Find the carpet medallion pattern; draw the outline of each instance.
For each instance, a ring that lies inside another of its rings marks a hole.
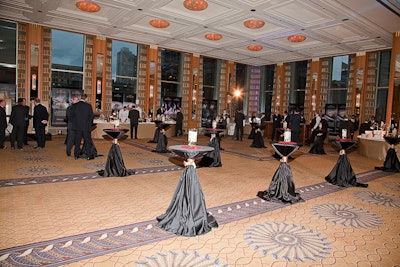
[[[400,197],[386,194],[378,192],[366,191],[359,191],[361,192],[356,192],[353,194],[355,197],[367,202],[372,203],[378,205],[387,207],[400,208]]]
[[[168,160],[157,158],[152,158],[148,159],[144,159],[137,161],[141,164],[146,165],[157,166],[170,165],[170,162]]]
[[[193,267],[208,266],[210,267],[215,266],[224,267],[228,267],[229,265],[222,263],[220,259],[213,259],[209,254],[203,255],[196,251],[168,251],[168,253],[162,253],[160,252],[154,255],[148,256],[147,255],[146,260],[136,262],[137,266],[144,267],[142,266],[155,267],[183,267],[181,266]]]
[[[312,208],[312,212],[320,218],[324,219],[325,221],[329,221],[335,224],[356,228],[372,228],[380,225],[383,221],[378,216],[370,212],[360,208],[352,206],[340,204],[320,204],[322,205],[317,205]]]
[[[324,258],[330,249],[330,245],[327,241],[327,239],[320,234],[303,226],[278,222],[265,222],[265,223],[252,226],[253,227],[248,228],[245,234],[245,238],[255,250],[260,250],[265,255],[270,255],[276,259],[284,259],[287,261],[297,261],[302,262],[309,261],[313,261],[317,258]]]
[[[386,182],[381,184],[383,184],[383,186],[384,186],[391,189],[396,189],[394,190],[400,191],[400,182]]]
[[[37,166],[32,166],[20,168],[15,170],[15,173],[19,175],[28,176],[36,176],[52,174],[57,173],[62,171],[62,168],[58,166],[53,166],[39,165],[35,165]]]
[[[30,155],[22,157],[21,157],[14,159],[14,161],[24,163],[33,163],[42,162],[51,161],[54,159],[52,158],[47,156],[35,155]]]

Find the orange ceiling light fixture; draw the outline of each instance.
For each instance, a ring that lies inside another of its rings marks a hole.
[[[248,50],[253,51],[259,51],[263,49],[263,46],[259,45],[248,45],[247,48]]]
[[[292,35],[288,37],[288,40],[291,42],[302,42],[306,40],[306,36],[302,35]]]
[[[265,22],[261,20],[255,19],[249,19],[251,20],[247,20],[243,22],[244,26],[251,29],[258,29],[264,26],[265,24]]]
[[[90,13],[98,12],[101,8],[98,4],[91,1],[79,1],[76,3],[76,7],[81,10],[87,12],[92,12]]]
[[[154,20],[150,20],[149,24],[154,27],[157,28],[165,28],[169,26],[171,24],[168,21],[160,19],[152,19]]]
[[[205,0],[185,0],[183,3],[184,7],[187,9],[194,11],[200,11],[205,10],[208,6],[208,2]]]
[[[221,34],[213,33],[207,33],[209,34],[205,34],[205,38],[212,41],[217,41],[221,39],[222,39],[222,35]]]

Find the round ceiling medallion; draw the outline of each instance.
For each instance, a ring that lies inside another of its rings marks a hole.
[[[302,35],[292,35],[288,37],[288,40],[291,42],[302,42],[306,40],[306,36]]]
[[[203,0],[185,0],[183,3],[184,7],[187,9],[194,11],[200,11],[205,10],[208,6],[208,5],[207,1]]]
[[[87,12],[92,12],[90,13],[97,12],[101,9],[99,5],[93,2],[89,1],[79,1],[76,3],[76,7],[81,10]]]
[[[261,20],[255,19],[249,19],[251,20],[247,20],[243,22],[245,27],[252,29],[258,29],[264,26],[265,24],[265,22]]]
[[[160,19],[154,19],[149,21],[150,25],[156,28],[165,28],[169,26],[171,24],[168,21]]]
[[[205,34],[205,38],[209,40],[216,41],[220,40],[221,38],[222,40],[222,35],[220,34],[212,33],[208,33],[210,34]]]
[[[263,46],[259,45],[251,45],[247,46],[247,49],[251,51],[259,51],[263,49]]]

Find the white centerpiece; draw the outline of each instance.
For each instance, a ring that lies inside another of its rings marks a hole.
[[[198,134],[197,129],[189,129],[188,136],[188,144],[191,145],[196,145],[197,141],[197,136]]]

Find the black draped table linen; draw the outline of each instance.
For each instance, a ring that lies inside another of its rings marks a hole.
[[[390,146],[387,152],[387,154],[385,158],[384,165],[381,167],[375,167],[375,170],[376,169],[388,172],[400,172],[400,163],[396,153],[395,146],[399,144],[400,142],[400,137],[398,136],[387,135],[383,137],[385,140]]]
[[[314,143],[309,152],[309,153],[314,154],[326,154],[324,148],[323,144],[324,146],[325,131],[321,129],[316,129],[316,138]]]
[[[194,236],[204,234],[208,232],[213,228],[217,228],[218,224],[214,217],[207,212],[204,196],[202,190],[196,170],[195,159],[201,157],[214,149],[208,146],[175,145],[168,148],[178,155],[186,159],[184,162],[185,168],[180,178],[171,201],[165,213],[157,217],[157,227],[173,233],[177,235],[188,236]]]
[[[213,148],[215,149],[211,151],[204,155],[201,159],[199,163],[199,166],[204,167],[220,167],[222,166],[222,162],[220,152],[220,138],[219,133],[224,132],[224,130],[223,129],[213,128],[207,128],[205,132],[205,136],[210,136],[210,140],[208,144],[208,146]]]
[[[168,153],[169,151],[167,148],[168,143],[168,139],[166,134],[165,132],[170,125],[165,123],[160,123],[158,127],[157,128],[159,129],[159,133],[157,143],[155,150],[153,150],[153,152],[162,153]]]
[[[148,142],[149,143],[157,143],[158,141],[158,137],[159,139],[160,132],[162,129],[163,128],[159,126],[164,122],[161,120],[153,120],[153,121],[155,124],[155,130],[154,134],[153,139]]]
[[[271,182],[268,189],[264,191],[259,191],[257,196],[267,201],[293,204],[295,203],[305,201],[301,198],[300,194],[295,192],[295,186],[292,172],[289,164],[287,161],[288,157],[298,150],[299,146],[294,142],[280,142],[278,143],[273,143],[272,146],[276,153],[282,158],[279,166],[272,178]]]
[[[262,131],[259,124],[256,124],[258,125],[253,126],[254,131],[252,145],[251,143],[251,147],[260,148],[266,148],[264,141],[263,134],[262,136]]]
[[[259,128],[259,124],[254,122],[252,122],[251,124],[250,122],[251,128],[250,132],[248,138],[249,139],[254,139],[257,127],[258,128]]]
[[[106,163],[104,170],[98,170],[98,174],[104,177],[122,177],[131,175],[135,174],[135,170],[126,169],[118,141],[121,137],[125,135],[128,130],[119,128],[115,128],[111,129],[105,129],[103,130],[107,135],[113,139],[113,143],[109,151]]]
[[[331,171],[329,175],[325,177],[326,181],[332,184],[343,187],[368,187],[368,184],[365,184],[357,182],[356,176],[352,168],[351,164],[347,155],[346,151],[353,147],[358,143],[355,140],[338,138],[332,142],[336,147],[340,149],[340,155],[337,162],[334,167]]]

